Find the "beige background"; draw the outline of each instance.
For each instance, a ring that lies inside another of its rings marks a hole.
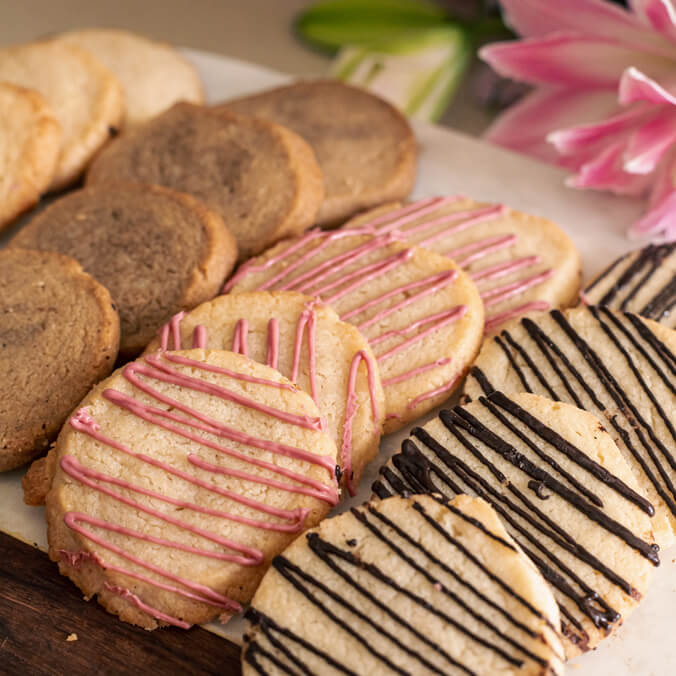
[[[75,27],[103,26],[126,28],[175,44],[218,53],[299,75],[319,75],[327,71],[328,57],[303,46],[293,35],[293,17],[313,0],[31,0],[0,0],[0,46],[23,42]],[[465,87],[443,119],[443,123],[469,133],[478,134],[486,125],[490,117],[474,105]]]

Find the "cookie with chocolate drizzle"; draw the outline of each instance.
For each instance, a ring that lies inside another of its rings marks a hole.
[[[336,310],[341,319],[355,325],[364,335],[373,349],[380,371],[386,399],[385,432],[389,434],[444,402],[459,385],[478,349],[483,335],[484,311],[480,295],[470,277],[450,259],[421,248],[408,246],[391,233],[372,235],[360,231],[341,229],[334,231],[313,230],[298,238],[284,241],[242,265],[224,289],[231,293],[259,290],[277,290],[296,291],[319,299]]]
[[[550,590],[529,560],[516,545],[492,509],[483,500],[460,496],[449,502],[437,495],[407,498],[395,497],[361,506],[329,520],[296,541],[273,561],[259,588],[246,615],[250,625],[245,636],[243,676],[307,673],[378,674],[563,674],[563,649],[554,627],[558,624],[558,611]]]
[[[616,443],[655,510],[652,526],[659,546],[666,547],[673,543],[676,516],[676,332],[649,320],[597,306],[585,306],[561,312],[555,311],[542,315],[535,321],[527,318],[507,324],[500,333],[485,342],[467,380],[464,392],[473,400],[496,389],[505,392],[531,392],[590,411],[599,418]]]
[[[130,363],[97,386],[83,401],[63,429],[47,463],[52,483],[46,502],[50,558],[58,562],[61,573],[71,578],[88,598],[96,594],[101,605],[125,621],[150,629],[169,624],[183,628],[221,616],[224,621],[248,602],[271,559],[305,529],[316,524],[338,501],[336,449],[311,398],[272,368],[226,351],[196,349],[150,355]]]
[[[400,450],[383,469],[373,488],[378,497],[411,493],[440,493],[450,498],[463,493],[483,498],[495,509],[510,534],[550,584],[560,610],[560,626],[567,658],[593,648],[604,638],[613,632],[644,596],[654,567],[660,564],[651,528],[652,508],[613,441],[593,414],[530,393],[507,396],[497,391],[467,405],[444,411],[424,426],[415,428]]]
[[[600,305],[619,310],[633,312],[658,322],[672,329],[676,328],[676,242],[659,245],[651,244],[644,248],[630,253],[616,260],[601,273],[587,284],[581,296],[583,302],[590,305]]]
[[[369,344],[354,326],[341,321],[331,308],[301,294],[290,292],[259,292],[223,295],[185,314],[179,313],[161,330],[159,338],[148,345],[146,352],[195,346],[232,350],[277,369],[311,396],[317,405],[339,450],[339,464],[346,489],[352,495],[358,485],[364,468],[377,454],[385,411],[384,395],[376,362]]]

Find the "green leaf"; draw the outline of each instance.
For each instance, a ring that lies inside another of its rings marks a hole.
[[[447,14],[435,4],[426,0],[324,0],[311,7],[299,15],[296,22],[296,30],[303,39],[316,46],[334,51],[344,45],[369,46],[376,41],[382,44],[403,31],[443,26],[447,19]]]
[[[333,63],[331,71],[334,76],[370,90],[393,103],[410,116],[430,121],[437,120],[443,113],[459,84],[471,60],[472,51],[465,31],[457,26],[447,25],[443,28],[407,30],[375,47],[346,46],[341,49]]]

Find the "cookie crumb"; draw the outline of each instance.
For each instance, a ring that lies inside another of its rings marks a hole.
[[[77,641],[78,640],[78,636],[76,633],[72,633],[67,636],[66,641],[69,642]]]

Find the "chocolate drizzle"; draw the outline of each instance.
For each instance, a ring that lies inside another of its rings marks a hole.
[[[546,381],[544,373],[536,366],[533,355],[544,357],[551,366],[555,377],[548,384],[548,389],[538,388],[535,392],[547,396],[553,389],[558,399],[588,410],[608,420],[611,434],[618,445],[631,456],[672,513],[676,517],[676,458],[673,451],[676,446],[676,429],[668,411],[667,403],[654,390],[653,382],[658,382],[675,397],[676,357],[639,317],[628,313],[616,313],[607,308],[590,306],[585,310],[575,310],[579,318],[583,312],[593,321],[594,345],[584,339],[562,312],[554,311],[549,314],[557,326],[548,336],[542,328],[530,319],[524,319],[519,323],[533,343],[518,342],[515,332],[503,331],[501,343],[496,342],[502,351],[509,350],[507,345],[518,346],[521,353],[529,354],[530,361],[521,371],[513,370],[522,382],[524,372],[530,372],[541,382]],[[494,387],[486,373],[475,366],[471,374],[485,393],[493,392]],[[650,401],[655,413],[649,421],[640,411],[634,392]],[[574,363],[586,365],[591,372],[591,378],[583,376]],[[629,377],[637,386],[631,391],[624,387]],[[603,355],[594,348],[597,344],[610,347]],[[619,374],[617,363],[627,370]],[[658,423],[664,430],[658,432]]]
[[[656,548],[636,535],[605,512],[596,487],[604,486],[649,515],[653,510],[649,502],[567,440],[500,392],[494,391],[487,397],[481,397],[472,409],[477,415],[462,407],[442,411],[438,417],[455,442],[448,446],[425,428],[414,428],[402,448],[381,471],[381,476],[373,485],[374,491],[381,499],[393,494],[436,493],[449,497],[464,493],[483,498],[497,511],[510,533],[554,588],[562,615],[562,632],[584,650],[589,639],[581,621],[586,615],[599,630],[607,632],[622,618],[595,588],[596,574],[590,575],[574,570],[555,550],[560,548],[631,597],[639,598],[640,594],[629,581],[602,561],[566,531],[554,517],[548,515],[539,505],[555,496],[603,531],[620,540],[655,565],[660,565]],[[514,436],[542,461],[537,464],[507,441]],[[561,467],[555,456],[567,458],[577,468],[575,476]],[[517,485],[520,476],[535,496],[532,500]],[[489,381],[476,366],[472,374],[482,383]],[[500,468],[489,456],[500,457]]]
[[[676,242],[659,245],[650,245],[635,253],[626,255],[617,260],[586,288],[584,293],[587,300],[592,303],[625,311],[634,311],[647,318],[660,321],[669,316],[676,303],[676,276],[672,276],[670,280],[655,293],[646,303],[639,305],[636,299],[639,293],[650,285],[654,276],[666,262],[676,251]],[[631,257],[635,257],[621,273],[616,270]],[[607,282],[611,282],[610,287],[606,289]],[[595,292],[601,287],[604,291]],[[622,297],[623,292],[627,293]]]
[[[410,534],[410,511],[405,522],[396,516],[387,516],[371,504],[352,509],[351,514],[387,551],[387,557],[376,563],[364,560],[360,554],[337,546],[315,532],[307,534],[307,544],[317,559],[310,569],[303,569],[284,555],[275,558],[272,565],[280,575],[320,612],[327,623],[326,632],[332,632],[331,623],[346,633],[382,665],[381,669],[402,674],[415,673],[418,669],[440,674],[455,673],[476,674],[474,664],[466,662],[468,653],[477,655],[487,651],[507,668],[520,668],[531,662],[541,666],[543,673],[551,668],[548,660],[530,649],[527,643],[546,640],[533,628],[547,622],[543,615],[478,558],[450,531],[429,515],[421,503],[413,502],[422,528],[432,528],[461,560],[461,564],[451,567],[448,557],[438,557]],[[248,637],[243,659],[260,674],[269,674],[266,663],[285,673],[300,674],[322,673],[319,663],[346,675],[355,673],[338,655],[328,653],[254,607],[245,616],[259,630]],[[375,591],[383,586],[405,597],[415,607],[437,618],[460,634],[472,648],[462,652],[465,661],[447,652],[450,644],[440,645],[426,635],[424,628],[401,614]],[[481,522],[435,495],[438,502],[474,529],[480,537],[487,538],[514,552],[515,546],[485,528]],[[418,581],[423,580],[436,590],[432,601],[407,587],[410,577],[393,578],[389,570],[393,564],[406,566]],[[499,593],[507,593],[521,609],[517,618],[499,600]],[[405,671],[396,658],[397,650],[419,665],[413,672]],[[453,588],[443,584],[430,570],[440,569],[453,580]],[[502,629],[489,615],[500,616]],[[377,648],[371,636],[382,638]],[[462,615],[470,616],[474,622],[463,621]],[[407,640],[406,634],[414,636],[416,641]]]

